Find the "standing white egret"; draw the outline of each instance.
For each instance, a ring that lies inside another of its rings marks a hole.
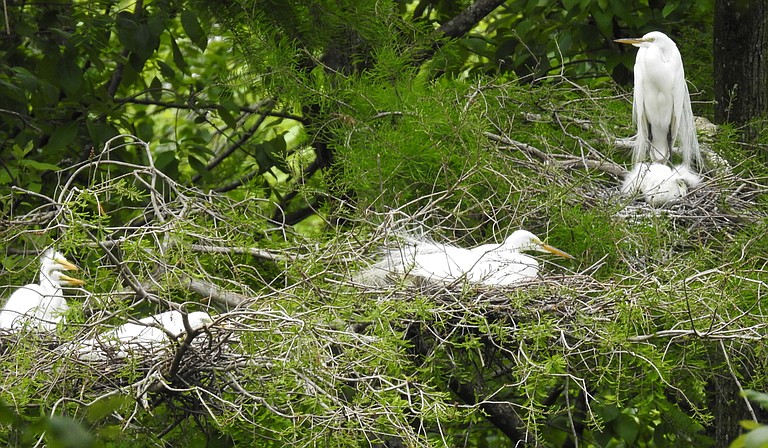
[[[8,299],[0,312],[0,329],[17,330],[28,324],[35,328],[47,331],[54,331],[68,309],[61,287],[65,285],[83,285],[84,281],[64,275],[61,271],[66,270],[78,270],[77,266],[70,262],[59,252],[49,248],[42,254],[39,284],[28,284],[17,289]]]
[[[689,187],[696,187],[700,182],[700,177],[683,165],[672,168],[666,165],[658,163],[638,163],[626,176],[621,188],[622,193],[629,195],[640,193],[644,195],[646,202],[653,206],[660,206],[679,199],[686,195]]]
[[[471,283],[499,286],[515,284],[538,276],[539,269],[537,260],[521,252],[532,250],[551,253],[567,258],[574,258],[561,250],[546,244],[530,232],[523,230],[514,231],[502,244],[487,244],[472,248],[465,248],[412,238],[405,238],[407,244],[402,248],[390,250],[385,253],[384,259],[375,264],[365,279],[381,280],[381,273],[405,275],[432,282],[450,283],[460,279],[465,279]]]
[[[666,35],[657,31],[652,31],[639,38],[626,38],[613,40],[618,43],[629,44],[639,48],[634,67],[634,84],[633,119],[637,126],[637,132],[633,157],[634,165],[644,161],[649,152],[651,161],[661,163],[670,161],[673,144],[677,140],[683,159],[683,164],[690,168],[702,167],[702,161],[681,56],[676,44]]]
[[[184,314],[178,310],[173,310],[140,319],[137,323],[129,322],[99,335],[95,338],[71,344],[75,349],[78,359],[93,361],[126,358],[128,354],[142,351],[150,354],[165,348],[169,342],[168,335],[177,338],[187,332],[184,323]],[[187,314],[189,326],[194,331],[204,328],[213,322],[211,316],[205,312],[198,311]]]

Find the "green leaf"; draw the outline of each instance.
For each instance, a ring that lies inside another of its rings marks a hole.
[[[612,403],[600,407],[596,411],[597,413],[602,419],[606,424],[616,419],[620,413],[620,411],[616,404]]]
[[[64,57],[59,68],[59,74],[58,81],[64,91],[68,96],[73,97],[77,96],[84,84],[84,74],[81,68],[76,63],[74,59]]]
[[[193,154],[189,154],[188,158],[188,162],[191,168],[201,175],[206,176],[210,174],[206,167],[207,163],[201,160],[197,155]]]
[[[81,424],[67,417],[57,416],[52,416],[47,423],[46,437],[48,444],[51,448],[87,448],[94,445],[94,439]]]
[[[179,172],[178,160],[176,159],[175,152],[171,151],[164,151],[160,152],[157,152],[155,156],[155,167],[160,170],[167,175],[176,178]]]
[[[760,405],[764,409],[768,410],[768,394],[751,390],[743,390],[741,394],[749,400],[754,402]]]
[[[30,159],[23,159],[19,161],[19,165],[27,167],[39,171],[48,171],[46,170],[54,171],[58,171],[60,168],[56,165],[51,164]]]
[[[157,60],[156,63],[159,69],[161,74],[167,82],[175,78],[175,70],[168,64],[161,60]]]
[[[153,77],[152,81],[150,83],[149,88],[150,88],[149,92],[151,96],[155,101],[159,101],[161,99],[163,92],[163,85],[161,81],[157,77]]]
[[[679,3],[673,2],[667,2],[662,10],[662,17],[666,18],[679,7]]]
[[[579,4],[580,0],[563,0],[562,3],[563,5],[565,10],[570,11],[578,4]]]
[[[173,60],[175,65],[184,73],[189,74],[189,67],[185,60],[181,51],[173,36],[172,35],[170,40],[172,49]]]
[[[744,438],[744,448],[768,448],[768,426],[761,426],[753,430],[746,434]]]
[[[153,140],[154,134],[154,122],[149,116],[142,119],[136,124],[135,128],[137,137],[144,141],[148,142]]]
[[[220,118],[231,128],[237,128],[237,123],[235,117],[223,106],[219,105],[216,108]]]
[[[744,440],[746,435],[742,434],[733,441],[729,446],[729,448],[744,448]]]
[[[126,11],[121,11],[117,16],[115,22],[117,37],[121,44],[128,50],[132,52],[136,52],[140,51],[139,45],[140,38],[136,38],[140,27],[134,15]]]
[[[4,97],[16,102],[23,104],[27,104],[26,92],[22,89],[17,86],[5,81],[0,80],[0,98]]]
[[[135,15],[125,12],[120,12],[116,20],[116,30],[118,39],[123,46],[132,53],[129,56],[129,61],[131,65],[136,71],[140,71],[146,62],[158,48],[162,31],[162,20],[156,17],[151,17],[146,21],[140,21]]]
[[[57,127],[52,134],[46,147],[51,151],[57,151],[71,144],[75,140],[79,127],[78,122],[70,122],[62,126]]]
[[[612,31],[612,23],[613,15],[605,10],[606,9],[598,8],[593,6],[590,11],[599,29],[603,34],[607,35],[611,35]]]
[[[181,15],[181,21],[183,29],[187,34],[191,41],[203,51],[205,51],[207,44],[207,37],[198,20],[196,15],[191,10],[184,10]]]
[[[741,420],[739,423],[741,427],[749,431],[749,430],[753,430],[761,426],[759,423],[753,420]]]
[[[127,404],[133,401],[131,397],[124,395],[115,395],[100,399],[88,406],[87,411],[87,419],[92,422],[97,422]]]
[[[633,416],[622,413],[616,419],[613,426],[617,434],[625,441],[628,446],[633,444],[639,433],[639,425]]]
[[[7,425],[11,425],[18,424],[21,420],[19,416],[15,411],[15,410],[8,406],[4,404],[0,403],[0,424]]]
[[[37,89],[39,85],[38,77],[25,68],[23,67],[15,67],[12,69],[15,74],[15,80],[20,81],[25,90],[29,91],[33,91]]]

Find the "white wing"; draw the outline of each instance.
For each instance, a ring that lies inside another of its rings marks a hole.
[[[697,138],[695,124],[691,106],[689,91],[685,79],[683,67],[681,65],[676,77],[673,90],[674,108],[674,118],[673,123],[676,127],[673,131],[673,136],[677,139],[682,155],[684,165],[690,168],[701,167],[703,163],[700,149]]]
[[[29,319],[34,317],[36,309],[39,307],[45,293],[42,286],[35,284],[28,284],[17,289],[8,299],[0,312],[0,329],[13,330],[17,330],[23,326]]]
[[[64,297],[62,290],[57,288],[52,295],[42,296],[40,303],[36,308],[34,315],[39,323],[40,328],[46,331],[55,331],[58,323],[63,320],[63,317],[69,309],[66,299]]]
[[[538,261],[535,258],[521,253],[508,251],[499,251],[495,253],[490,252],[475,265],[468,274],[468,279],[473,282],[488,285],[504,286],[518,283],[538,277],[539,267]]]
[[[646,48],[640,48],[636,57],[636,61],[634,67],[634,79],[633,110],[632,114],[633,120],[637,128],[637,133],[635,137],[635,148],[633,154],[633,164],[636,165],[645,160],[647,154],[649,149],[649,137],[648,130],[649,124],[646,118],[643,100],[645,93],[643,89],[644,78],[643,73],[643,60],[645,56]]]
[[[133,353],[153,353],[165,347],[168,342],[167,336],[162,329],[135,323],[126,323],[116,328],[105,332],[94,338],[82,341],[74,344],[76,355],[80,360],[95,361],[114,359],[122,359]]]

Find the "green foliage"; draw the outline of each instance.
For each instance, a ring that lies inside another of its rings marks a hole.
[[[628,165],[629,156],[614,146],[613,137],[631,135],[631,102],[614,87],[607,74],[624,83],[635,52],[613,48],[611,38],[661,29],[674,35],[683,52],[687,71],[706,98],[708,28],[712,4],[679,0],[653,5],[588,0],[507,2],[460,40],[435,42],[434,28],[463,9],[468,2],[317,1],[311,2],[176,2],[33,4],[11,11],[10,37],[0,42],[0,151],[4,241],[9,249],[27,248],[34,256],[7,255],[3,262],[6,293],[36,277],[38,249],[54,243],[77,259],[88,282],[84,291],[67,291],[72,308],[55,338],[67,341],[161,309],[157,301],[201,309],[216,299],[188,288],[192,278],[246,298],[239,307],[215,303],[230,321],[242,320],[230,348],[241,357],[235,365],[205,370],[216,384],[239,384],[214,397],[175,378],[163,378],[173,390],[140,395],[136,385],[166,365],[128,361],[106,374],[54,354],[58,341],[9,336],[0,360],[10,404],[0,410],[0,441],[23,446],[42,436],[50,446],[367,446],[378,442],[411,446],[502,446],[510,441],[489,417],[491,404],[508,404],[523,430],[544,446],[629,446],[712,446],[711,382],[731,374],[749,387],[762,388],[766,377],[762,301],[767,232],[763,212],[730,200],[740,192],[731,177],[706,179],[720,183],[717,201],[728,221],[712,227],[668,209],[636,214],[635,204],[617,194],[618,176],[574,162],[592,160]],[[393,223],[460,246],[497,242],[522,226],[577,257],[573,262],[542,257],[542,282],[524,287],[497,290],[470,285],[415,288],[405,281],[392,287],[365,289],[350,283],[386,239]],[[738,131],[724,127],[711,145],[741,175],[764,178],[765,163],[737,143]],[[764,427],[752,423],[734,446],[758,446],[764,442]],[[130,394],[105,395],[103,381]],[[149,143],[148,147],[128,138],[109,139],[127,132]]]
[[[455,75],[498,73],[508,79],[520,79],[526,82],[549,75],[562,74],[571,79],[587,80],[598,77],[597,83],[603,83],[606,72],[622,83],[627,83],[635,52],[617,48],[609,42],[617,37],[638,36],[652,30],[660,30],[685,43],[691,42],[690,35],[702,38],[712,25],[713,2],[673,1],[664,4],[613,2],[595,0],[545,1],[518,0],[506,3],[461,41],[461,46],[447,48],[444,57],[445,69]],[[701,72],[711,66],[711,53],[701,52],[699,45],[689,45],[683,51],[687,73],[694,73],[694,86],[704,85],[711,94],[711,80]],[[432,3],[433,9],[415,7],[415,15],[422,17],[439,17],[455,5],[451,2],[436,3],[423,0],[420,4]]]
[[[740,422],[743,429],[747,431],[734,440],[729,446],[729,448],[760,448],[768,446],[768,426],[764,425],[752,420],[745,420]],[[763,393],[752,390],[742,390],[742,396],[757,404],[764,409],[768,409],[768,394]]]

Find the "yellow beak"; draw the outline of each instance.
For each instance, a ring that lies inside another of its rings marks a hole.
[[[570,259],[574,259],[575,257],[561,250],[549,245],[543,243],[540,245],[542,249],[546,250],[546,251],[565,258]]]
[[[83,280],[82,280],[70,277],[63,274],[59,276],[59,279],[69,285],[77,286],[86,284]]]
[[[647,40],[642,38],[623,38],[621,39],[614,39],[614,42],[626,44],[638,44],[642,43],[647,42]]]
[[[75,271],[79,270],[79,268],[75,265],[66,259],[64,258],[58,258],[54,260],[54,261],[63,266],[66,270]]]

